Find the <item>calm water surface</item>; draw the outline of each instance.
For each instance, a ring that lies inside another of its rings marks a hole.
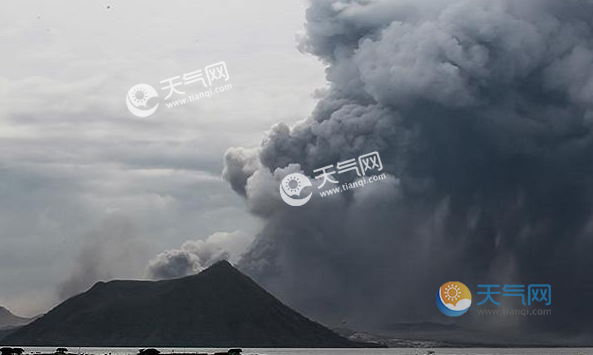
[[[264,349],[257,349],[243,348],[244,355],[255,354],[266,355],[376,355],[423,355],[427,354],[427,349],[400,349],[396,348],[386,349],[289,349],[285,348],[279,349],[268,348]],[[437,355],[445,354],[450,355],[582,355],[593,355],[593,348],[578,348],[530,349],[456,349],[448,348],[446,349],[433,349]],[[94,355],[133,355],[137,354],[138,348],[85,348],[69,347],[70,353],[76,353]],[[158,348],[162,353],[177,353],[190,352],[213,353],[217,351],[226,351],[229,349],[205,348]],[[41,348],[29,347],[23,346],[27,353],[33,353],[37,352],[48,353],[55,351],[55,347],[47,348]]]

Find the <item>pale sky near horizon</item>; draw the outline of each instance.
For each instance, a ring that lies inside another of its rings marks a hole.
[[[306,0],[248,2],[227,0],[212,2],[169,1],[166,5],[145,1],[54,1],[50,2],[6,1],[0,14],[0,54],[3,59],[0,69],[0,286],[0,304],[22,316],[34,316],[59,302],[58,287],[74,273],[85,273],[94,278],[144,278],[147,261],[162,250],[177,248],[186,240],[200,240],[219,232],[251,238],[259,229],[258,221],[243,210],[243,202],[221,178],[223,152],[231,146],[258,146],[264,132],[275,122],[293,123],[306,117],[314,107],[314,90],[325,87],[324,65],[310,55],[298,52],[296,36],[304,28]],[[219,96],[168,109],[161,107],[153,116],[138,119],[129,113],[123,100],[129,88],[138,83],[152,83],[220,61],[226,61],[233,89]]]

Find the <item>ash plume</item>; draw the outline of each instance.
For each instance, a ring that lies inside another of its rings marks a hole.
[[[183,243],[180,248],[167,250],[155,256],[149,263],[147,269],[149,278],[156,279],[168,279],[181,277],[198,273],[219,261],[223,260],[227,260],[232,263],[236,263],[240,256],[254,239],[250,236],[242,232],[236,231],[231,233],[223,232],[218,232],[211,235],[204,240],[189,240]]]
[[[593,309],[587,301],[592,292],[593,172],[592,117],[593,79],[593,3],[585,1],[365,1],[314,1],[307,12],[306,34],[299,47],[319,57],[327,66],[326,75],[330,84],[311,116],[291,126],[281,123],[274,125],[258,149],[232,148],[226,153],[224,176],[238,193],[245,197],[248,209],[266,223],[239,266],[289,304],[329,324],[343,323],[385,330],[394,322],[449,321],[434,306],[434,293],[446,281],[459,280],[474,288],[479,283],[550,283],[554,290],[553,316],[536,319],[494,321],[468,316],[455,321],[484,327],[561,331],[575,337],[589,329]],[[277,185],[286,174],[300,170],[313,179],[313,170],[375,151],[380,153],[389,181],[329,197],[313,199],[304,207],[294,208],[281,202]]]
[[[59,284],[56,297],[60,300],[64,300],[87,290],[98,281],[109,281],[115,277],[124,278],[138,278],[142,273],[145,261],[148,257],[149,250],[146,244],[137,236],[134,224],[127,216],[119,212],[113,212],[103,220],[100,225],[85,236],[83,244],[79,252],[74,258],[75,264],[67,278]]]

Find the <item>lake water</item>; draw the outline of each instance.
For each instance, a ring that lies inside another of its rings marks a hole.
[[[243,355],[255,354],[266,355],[422,355],[427,354],[427,349],[405,349],[401,348],[377,349],[289,349],[285,348],[279,349],[268,348],[264,349],[255,349],[243,348]],[[490,349],[486,348],[482,349],[477,348],[473,349],[460,349],[449,348],[445,349],[433,349],[436,355],[546,355],[593,355],[593,348],[576,348],[524,349]],[[138,348],[69,348],[70,353],[74,353],[96,355],[133,355],[137,354]],[[158,348],[163,353],[181,353],[188,352],[213,353],[218,351],[224,352],[229,349],[203,348]],[[23,347],[27,353],[50,353],[55,351],[55,347],[47,348]]]

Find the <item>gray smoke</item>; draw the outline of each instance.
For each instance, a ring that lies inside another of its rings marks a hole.
[[[126,278],[137,278],[142,275],[145,261],[149,254],[148,246],[137,236],[135,226],[128,217],[120,213],[114,212],[103,220],[101,225],[90,232],[83,238],[84,242],[78,254],[73,258],[75,262],[70,274],[58,287],[57,294],[59,300],[63,300],[85,291],[98,281],[109,281],[115,277]]]
[[[593,308],[587,301],[592,292],[593,174],[592,114],[593,82],[593,3],[585,1],[480,1],[324,1],[315,1],[307,11],[306,35],[299,47],[326,62],[329,86],[310,117],[290,127],[281,123],[272,127],[256,153],[251,149],[233,148],[226,153],[224,176],[238,193],[245,196],[249,211],[265,220],[264,228],[239,266],[288,303],[329,324],[344,323],[386,330],[395,322],[451,321],[438,313],[433,300],[438,286],[449,280],[459,280],[474,288],[479,283],[551,283],[554,291],[553,316],[516,322],[510,320],[489,326],[528,326],[576,334],[589,328]],[[282,203],[278,191],[279,181],[290,172],[301,170],[312,178],[314,169],[375,151],[379,151],[390,180],[327,198],[314,197],[306,206],[295,208]],[[477,321],[470,316],[457,321],[468,324]],[[578,312],[570,304],[579,304]]]
[[[198,273],[204,269],[221,260],[227,260],[234,264],[252,241],[253,238],[243,233],[237,231],[232,233],[220,232],[211,235],[204,240],[191,240],[187,241],[178,249],[171,249],[163,252],[154,257],[149,263],[147,269],[149,277],[153,279],[167,279],[181,277]]]

